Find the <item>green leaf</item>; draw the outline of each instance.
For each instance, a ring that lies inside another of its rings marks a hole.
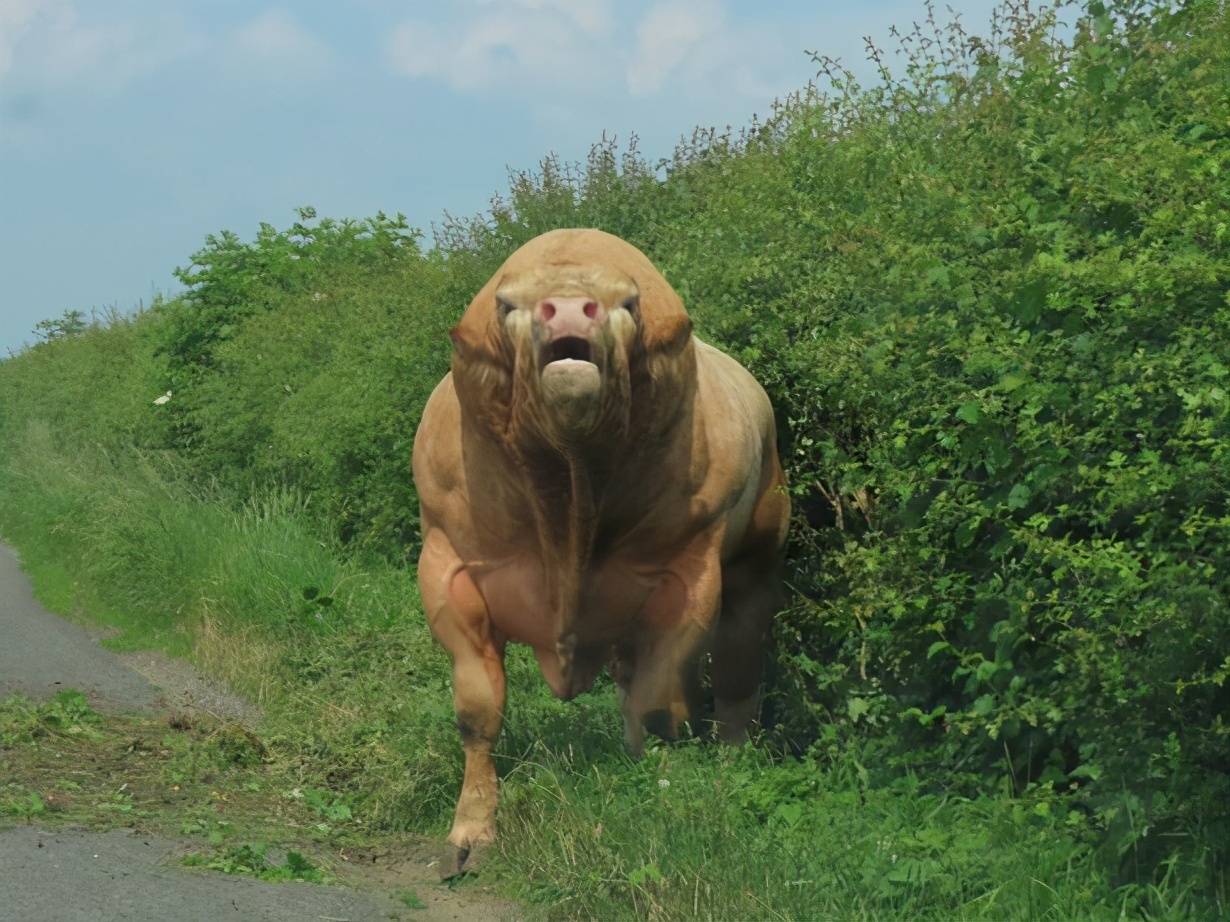
[[[856,722],[870,711],[870,705],[867,699],[860,697],[850,697],[847,702],[847,707],[849,716],[852,721]]]
[[[1029,379],[1023,374],[1016,372],[1009,372],[1002,376],[995,388],[1001,391],[1007,393],[1015,390],[1027,383]]]
[[[1074,768],[1069,774],[1069,777],[1076,778],[1085,778],[1091,781],[1096,781],[1102,776],[1102,769],[1097,763],[1083,763]]]
[[[1025,508],[1028,504],[1032,496],[1031,490],[1025,484],[1015,484],[1009,493],[1007,499],[1007,505],[1009,509],[1014,510]]]
[[[788,826],[792,826],[797,825],[803,814],[803,805],[796,801],[791,801],[785,803],[779,804],[775,812],[778,817]]]
[[[635,886],[641,886],[650,881],[657,883],[664,881],[664,876],[655,863],[650,862],[628,873],[628,882]]]
[[[961,405],[957,410],[955,414],[957,418],[972,425],[977,423],[982,417],[981,410],[979,404],[974,402],[968,402]]]
[[[1046,297],[1046,284],[1044,279],[1037,279],[1025,285],[1017,291],[1015,298],[1011,302],[1009,308],[1010,314],[1023,324],[1032,324],[1040,318]]]
[[[966,548],[972,545],[982,521],[981,517],[976,517],[963,523],[956,528],[954,534],[954,539],[955,543],[958,548]]]

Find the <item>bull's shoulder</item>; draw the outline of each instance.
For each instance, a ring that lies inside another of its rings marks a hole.
[[[765,391],[753,375],[732,357],[697,340],[698,391],[697,438],[703,442],[703,450],[696,456],[705,458],[704,485],[699,495],[705,508],[720,510],[724,528],[723,558],[730,558],[745,552],[750,545],[780,545],[789,511],[788,500],[774,492],[783,481],[776,449],[776,433],[772,405]]]
[[[774,437],[774,420],[772,406],[764,389],[751,373],[732,357],[697,338],[696,345],[698,376],[698,398],[708,429],[720,437],[742,441],[748,438],[759,443]]]
[[[533,521],[520,481],[508,474],[508,459],[468,416],[449,374],[439,383],[427,401],[413,444],[412,470],[425,526],[441,528],[463,560],[505,555],[509,547],[524,541],[526,521]]]
[[[461,407],[450,372],[439,382],[426,403],[415,435],[412,452],[412,470],[415,483],[421,502],[430,506],[448,495],[464,488],[464,479],[461,475],[462,448],[461,443]]]

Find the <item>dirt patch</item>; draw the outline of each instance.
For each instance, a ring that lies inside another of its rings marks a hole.
[[[261,712],[257,706],[229,690],[221,683],[203,676],[191,664],[155,651],[143,651],[116,655],[119,661],[158,688],[158,704],[173,713],[205,714],[219,720],[236,721],[248,727],[254,727],[260,722]]]
[[[441,883],[438,871],[441,843],[425,839],[417,839],[379,845],[347,846],[336,852],[345,869],[343,873],[347,880],[364,889],[373,888],[388,892],[414,892],[427,907],[454,913],[448,917],[460,920],[485,919],[495,922],[518,920],[525,916],[516,903],[501,899],[480,879],[466,879],[454,884]]]
[[[56,872],[98,883],[101,894],[110,894],[108,881],[132,876],[137,893],[176,892],[178,875],[195,879],[180,889],[183,899],[198,899],[196,877],[205,874],[216,891],[237,886],[245,918],[432,919],[472,922],[522,918],[517,905],[495,897],[480,878],[452,887],[440,884],[434,859],[440,845],[414,836],[373,837],[355,822],[334,820],[299,787],[293,768],[273,761],[259,737],[239,724],[206,717],[78,714],[70,721],[52,704],[37,710],[11,702],[0,706],[0,728],[13,742],[0,749],[0,822],[20,823],[60,849],[44,852],[28,837],[0,830],[0,879],[12,870],[13,905],[32,909],[29,918],[198,918],[180,913],[166,914],[163,903],[115,903],[116,912],[89,909],[97,903],[58,902],[48,876],[28,869],[31,863],[54,857]],[[234,859],[258,851],[276,868],[295,852],[328,883],[320,907],[306,914],[264,912],[264,889],[252,889],[251,865]],[[220,874],[182,867],[184,859],[233,872]],[[338,884],[350,889],[355,900],[334,905]],[[206,909],[216,909],[212,896],[200,904]],[[0,883],[0,906],[9,894]]]

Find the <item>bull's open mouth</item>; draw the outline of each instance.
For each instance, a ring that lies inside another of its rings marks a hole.
[[[593,351],[590,343],[585,338],[574,336],[564,336],[547,343],[543,348],[543,359],[542,363],[544,367],[554,362],[566,360],[593,362]]]

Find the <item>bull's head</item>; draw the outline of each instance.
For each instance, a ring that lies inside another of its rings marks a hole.
[[[567,230],[544,235],[517,251],[476,297],[453,334],[459,395],[489,420],[492,426],[517,442],[529,437],[566,449],[584,446],[599,435],[605,443],[627,436],[638,380],[658,377],[663,358],[678,356],[690,335],[690,323],[677,296],[644,255],[622,240],[594,230]]]

